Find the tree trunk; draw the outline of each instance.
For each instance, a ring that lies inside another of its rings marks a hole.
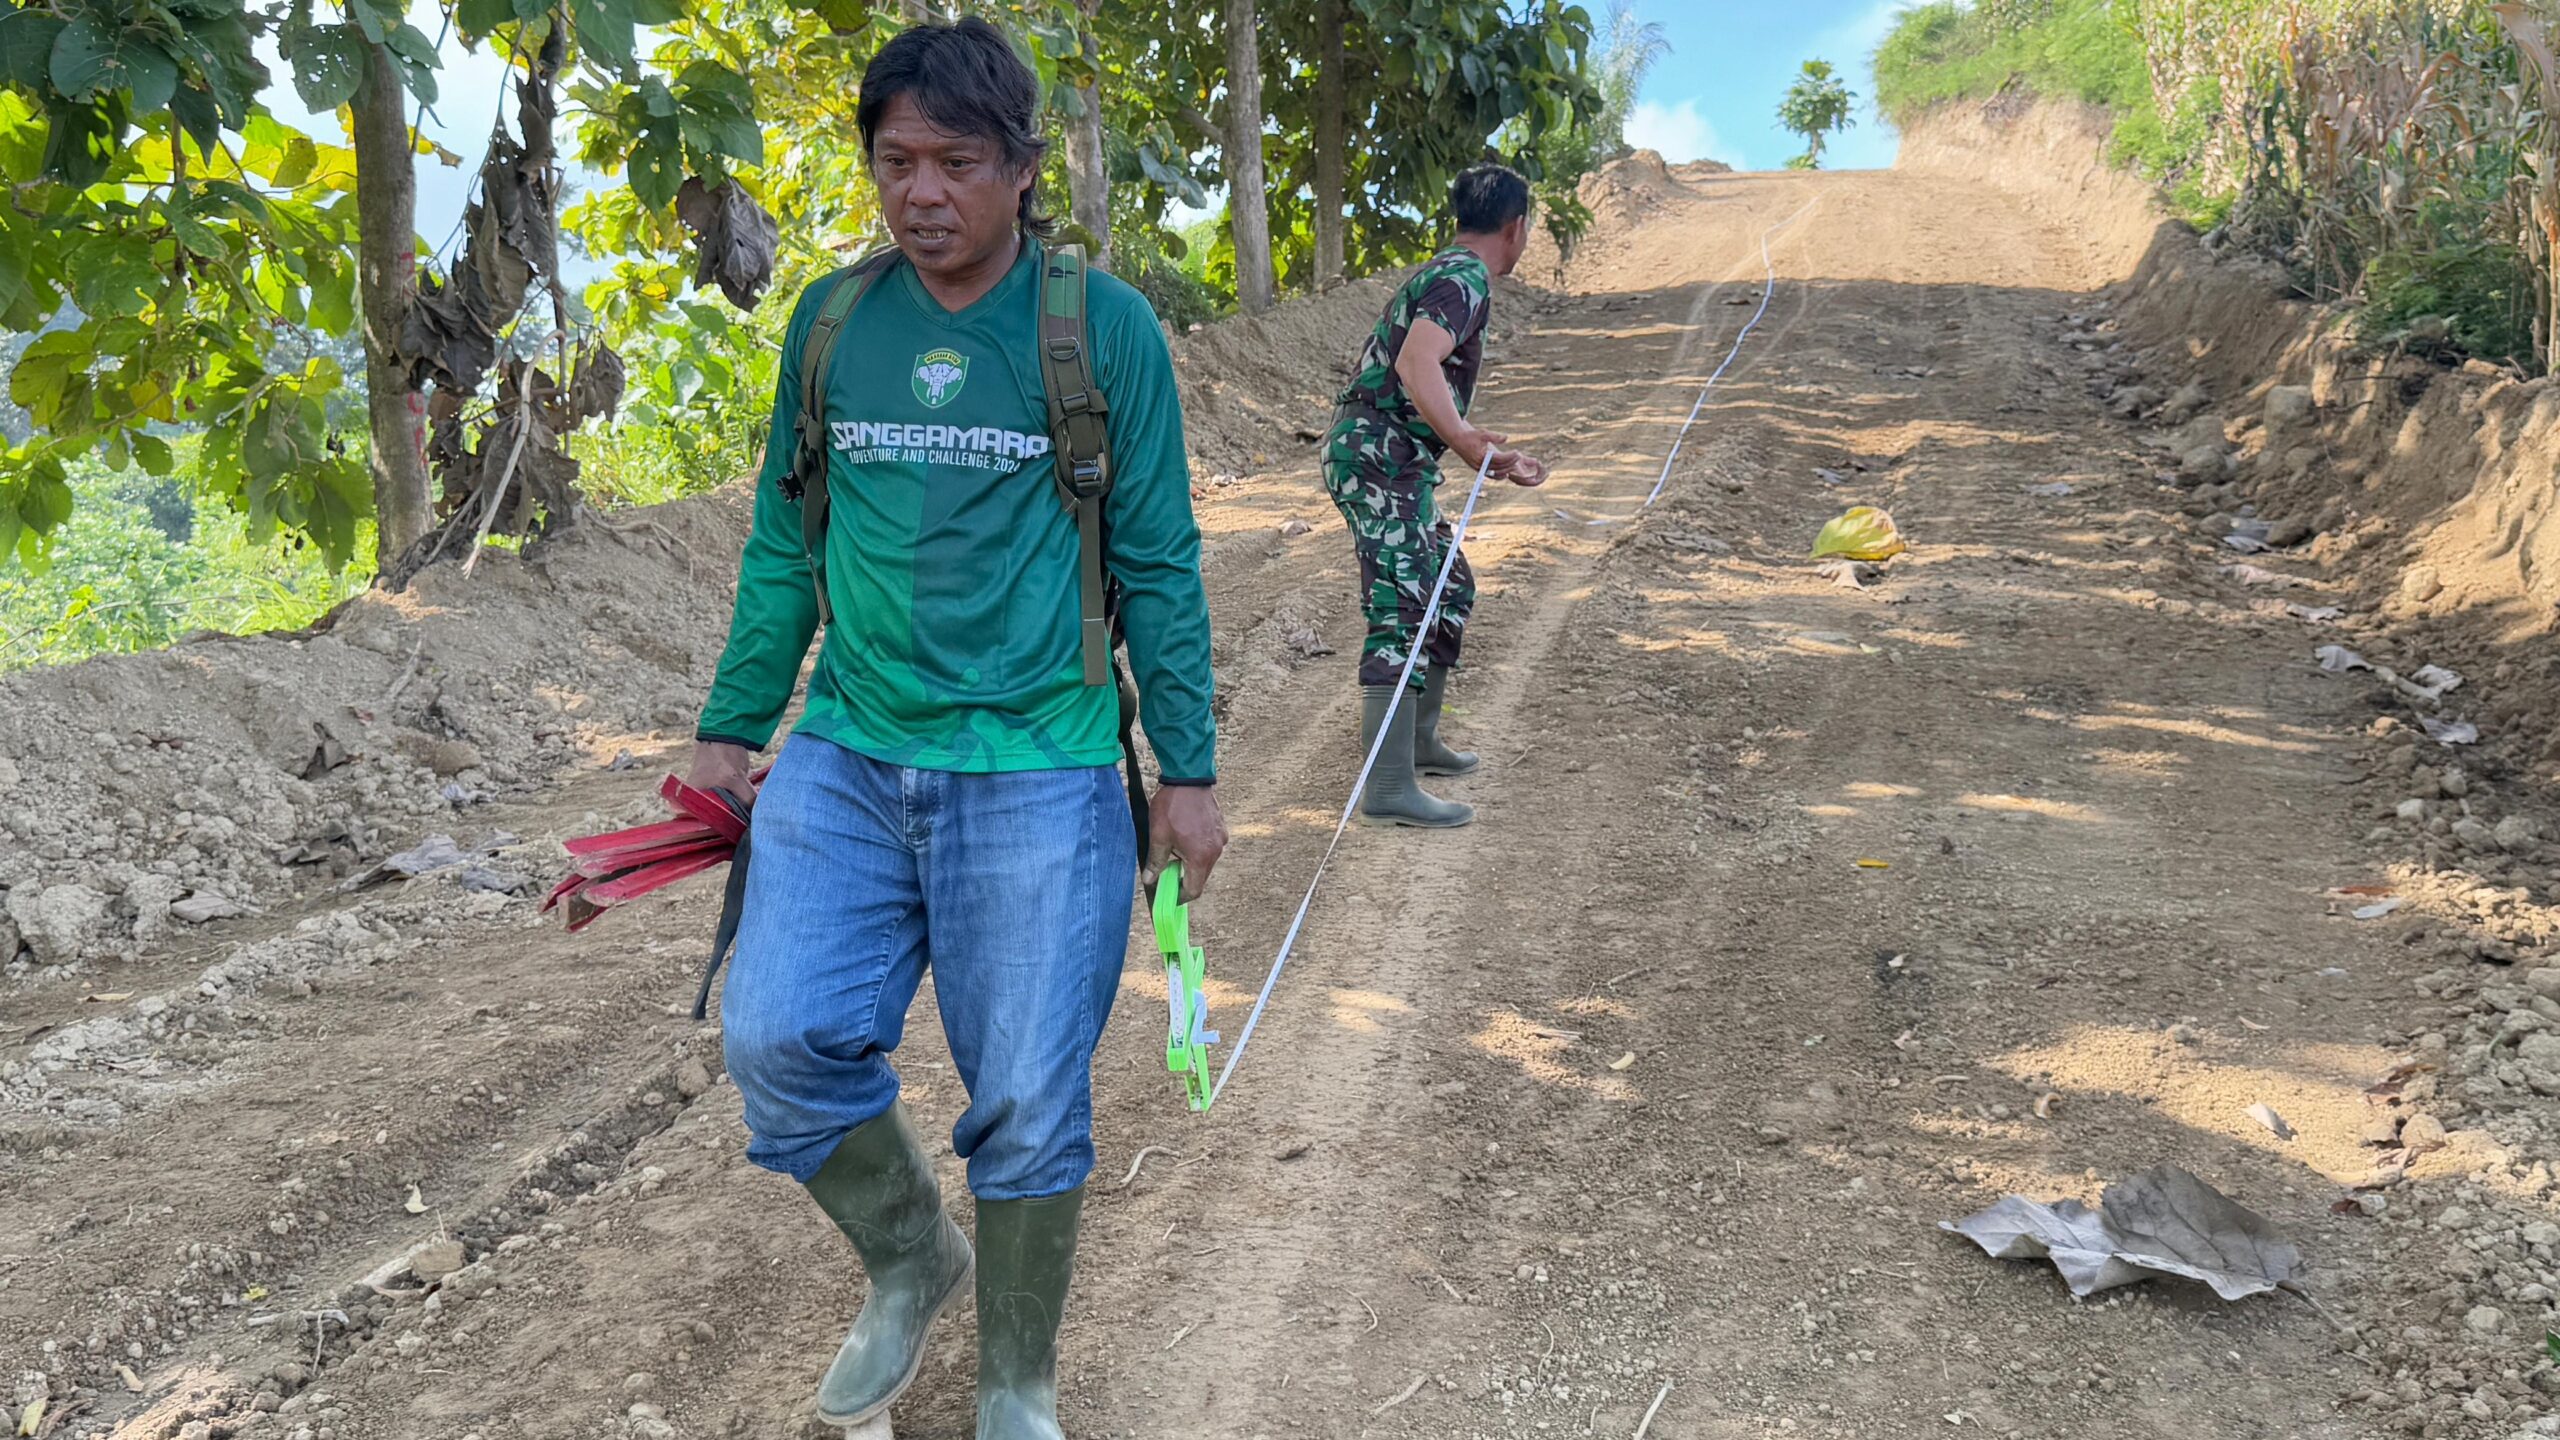
[[[1225,153],[1239,302],[1247,313],[1260,314],[1273,306],[1275,281],[1270,244],[1262,145],[1265,116],[1262,102],[1255,0],[1227,0],[1225,11],[1227,31],[1227,131]]]
[[[1111,257],[1110,213],[1109,208],[1110,182],[1104,140],[1098,85],[1083,85],[1076,91],[1084,113],[1066,126],[1066,165],[1069,180],[1071,218],[1092,236],[1093,261],[1097,267],[1108,269]],[[1100,0],[1079,0],[1082,50],[1088,63],[1099,62],[1099,44],[1093,27]]]
[[[1345,0],[1320,0],[1318,15],[1319,70],[1317,76],[1317,105],[1314,130],[1315,284],[1320,289],[1343,279],[1346,267],[1346,224],[1345,177],[1347,150]]]
[[[411,384],[397,348],[415,291],[416,236],[414,159],[405,111],[406,93],[387,47],[367,44],[364,78],[352,103],[359,225],[359,290],[363,321],[379,563],[386,566],[428,532],[431,524],[430,483],[424,454],[425,400]]]

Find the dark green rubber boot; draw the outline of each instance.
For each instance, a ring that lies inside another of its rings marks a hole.
[[[1428,828],[1454,828],[1470,823],[1474,815],[1471,806],[1442,800],[1423,792],[1415,778],[1416,719],[1420,706],[1418,694],[1395,706],[1395,717],[1377,754],[1362,807],[1363,817],[1373,822]],[[1364,686],[1363,754],[1376,742],[1381,722],[1395,696],[1395,686]]]
[[[1081,1189],[1051,1198],[977,1202],[979,1360],[976,1440],[1063,1440],[1057,1413],[1056,1359],[1058,1334],[1072,1273],[1083,1194]]]
[[[950,1303],[966,1289],[973,1263],[968,1240],[946,1214],[933,1170],[901,1105],[847,1134],[806,1188],[858,1251],[871,1291],[820,1387],[816,1409],[823,1422],[850,1427],[880,1416],[915,1378],[925,1356],[929,1328]]]
[[[1451,670],[1446,666],[1434,664],[1427,667],[1426,680],[1415,719],[1415,770],[1422,776],[1455,777],[1467,775],[1479,768],[1480,758],[1476,753],[1454,750],[1440,741],[1437,732],[1443,713]]]

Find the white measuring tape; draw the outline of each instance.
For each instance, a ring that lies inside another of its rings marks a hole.
[[[1495,451],[1489,447],[1474,477],[1471,489],[1451,534],[1450,541],[1391,700],[1331,836],[1245,1024],[1211,1092],[1212,1104],[1232,1075],[1245,1050],[1306,921],[1326,869],[1343,839],[1407,692],[1413,670],[1428,641],[1463,540],[1482,493]]]
[[[1729,354],[1708,379],[1679,430],[1658,479],[1642,508],[1650,508],[1664,490],[1688,434],[1702,410],[1708,396],[1735,362],[1744,344],[1765,317],[1774,294],[1774,265],[1769,248],[1769,238],[1801,218],[1816,202],[1809,201],[1806,206],[1771,227],[1760,238],[1760,249],[1764,264],[1764,286],[1758,309],[1738,333]]]
[[[1422,618],[1397,683],[1396,691],[1330,838],[1245,1023],[1211,1091],[1212,1104],[1238,1066],[1308,918],[1323,877],[1347,830],[1403,701],[1415,666],[1427,643],[1465,534],[1483,492],[1494,451],[1488,449],[1455,525]],[[1774,270],[1768,240],[1813,207],[1810,203],[1764,232],[1759,240],[1765,275],[1759,308],[1737,336],[1726,359],[1709,378],[1679,430],[1660,477],[1643,505],[1648,509],[1662,493],[1685,438],[1701,412],[1707,398],[1738,358],[1743,345],[1766,315],[1774,290]]]

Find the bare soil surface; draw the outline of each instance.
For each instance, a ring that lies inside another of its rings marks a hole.
[[[2353,921],[2331,888],[2379,879],[2371,691],[2302,663],[2308,630],[2226,575],[2138,434],[2090,392],[2102,284],[2087,238],[1962,177],[1664,175],[1545,292],[1509,286],[1481,415],[1551,458],[1551,485],[1488,495],[1468,544],[1485,588],[1448,731],[1487,765],[1446,790],[1480,807],[1474,828],[1438,834],[1362,829],[1346,840],[1248,1058],[1212,1117],[1187,1114],[1160,1062],[1161,982],[1142,931],[1098,1070],[1099,1169],[1061,1367],[1071,1436],[1299,1437],[1742,1436],[2330,1437],[2522,1434],[2553,1402],[2535,1379],[2556,1246],[2547,1136],[2491,1114],[2380,1187],[2382,1217],[2332,1205],[2375,1177],[2374,1123],[2426,1108],[2436,1076],[2367,1096],[2404,1058],[2445,1058],[2444,1011],[2411,986],[2466,923],[2447,897],[2423,926]],[[752,1168],[713,1028],[683,1018],[718,895],[699,881],[565,937],[522,900],[426,879],[401,889],[316,893],[0,997],[0,1095],[42,1120],[0,1150],[0,1355],[47,1434],[341,1439],[816,1435],[806,1400],[861,1294],[853,1257],[791,1183]],[[1285,432],[1220,441],[1268,467],[1203,483],[1234,847],[1202,912],[1218,1021],[1232,1038],[1330,831],[1356,760],[1354,567],[1303,445]],[[2181,1164],[2268,1217],[2305,1251],[2309,1292],[2231,1304],[2159,1283],[2076,1303],[2046,1267],[2000,1263],[1936,1227],[2010,1193],[2080,1198],[2157,1163]],[[647,816],[683,731],[668,724],[471,814],[533,865],[559,837]],[[1888,507],[1914,547],[1861,590],[1837,586],[1805,558],[1821,523],[1854,502]],[[895,1422],[904,1437],[968,1436],[973,1329],[951,1321]],[[929,1134],[962,1103],[935,1025],[919,1015],[902,1063]],[[1646,508],[1682,418],[1764,293],[1763,238],[1776,276],[1767,313]],[[91,1016],[125,1021],[95,1047],[61,1047]],[[1368,317],[1336,303],[1341,358]]]

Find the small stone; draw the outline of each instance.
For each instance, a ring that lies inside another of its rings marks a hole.
[[[2548,1221],[2537,1221],[2524,1225],[2520,1236],[2527,1245],[2549,1248],[2560,1248],[2560,1224]]]
[[[2436,1222],[2437,1228],[2450,1231],[2460,1231],[2470,1227],[2473,1218],[2469,1208],[2458,1204],[2446,1207],[2438,1216]]]
[[[2426,603],[2441,594],[2444,588],[2439,572],[2434,566],[2421,565],[2412,567],[2404,573],[2401,586],[2402,597],[2413,603]]]
[[[412,1256],[409,1267],[411,1274],[422,1282],[433,1283],[463,1268],[466,1262],[465,1247],[460,1240],[448,1240],[429,1245]]]
[[[2525,977],[2526,985],[2539,997],[2560,1000],[2560,967],[2545,967],[2532,970]]]
[[[2470,788],[2466,770],[2458,765],[2445,767],[2439,778],[2439,785],[2443,795],[2452,798],[2461,798],[2468,795]]]
[[[404,757],[429,769],[442,778],[450,778],[463,772],[482,768],[483,760],[477,748],[468,742],[412,733],[401,735],[398,747]]]
[[[2470,1310],[2465,1317],[2465,1324],[2468,1329],[2481,1334],[2495,1334],[2503,1330],[2509,1322],[2505,1312],[2493,1306],[2481,1305]]]
[[[655,1388],[657,1384],[657,1376],[648,1372],[636,1372],[627,1376],[623,1386],[628,1393],[643,1394]]]
[[[16,886],[7,892],[6,908],[24,943],[40,964],[65,964],[80,960],[83,948],[106,919],[108,907],[107,897],[84,885],[66,884],[39,888],[31,884]]]
[[[2541,840],[2537,824],[2527,816],[2508,816],[2497,823],[2493,835],[2499,847],[2511,853],[2529,850]]]
[[[2358,1193],[2354,1198],[2355,1202],[2361,1213],[2370,1218],[2380,1218],[2387,1212],[2389,1204],[2387,1197],[2379,1192],[2366,1191]]]
[[[2453,837],[2466,849],[2479,854],[2500,849],[2495,830],[2475,817],[2465,816],[2453,822],[2451,829]]]
[[[2411,798],[2398,803],[2395,813],[2398,819],[2408,822],[2423,822],[2427,817],[2427,800]]]
[[[2391,1146],[2397,1142],[2399,1129],[2397,1122],[2386,1117],[2369,1122],[2360,1133],[2361,1143],[2368,1146]]]
[[[2411,1117],[2402,1127],[2399,1136],[2402,1145],[2414,1155],[2444,1148],[2447,1143],[2447,1130],[2442,1121],[2431,1115],[2422,1114]]]
[[[700,1060],[688,1060],[679,1069],[675,1082],[679,1094],[689,1100],[697,1098],[706,1093],[712,1088],[712,1078],[706,1066]]]

